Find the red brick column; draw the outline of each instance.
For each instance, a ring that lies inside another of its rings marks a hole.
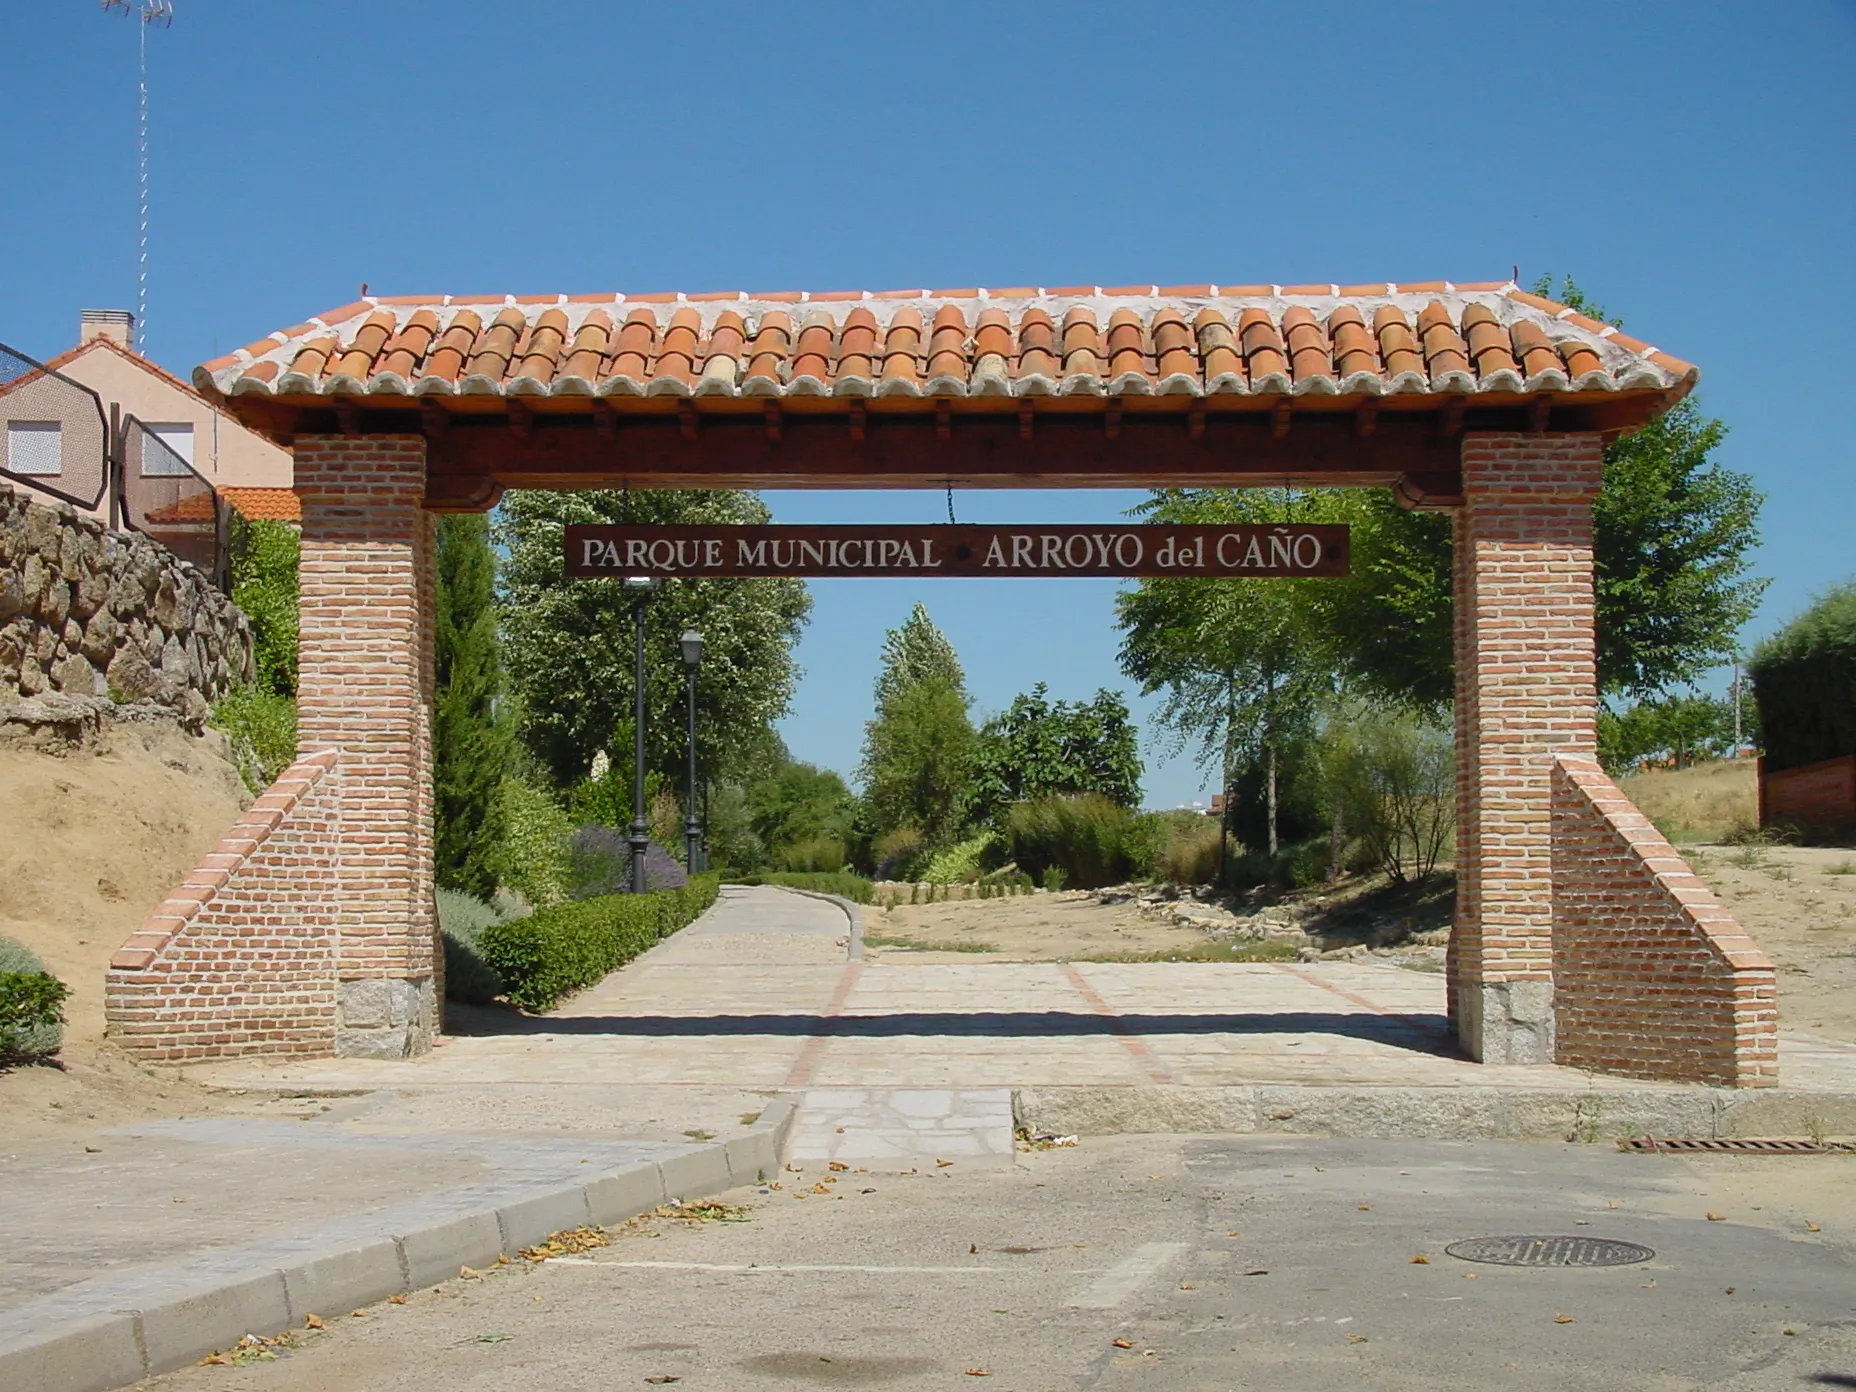
[[[1451,1013],[1459,1038],[1471,1054],[1484,1062],[1528,1064],[1554,1061],[1552,816],[1554,755],[1592,755],[1596,747],[1596,693],[1591,517],[1602,474],[1602,439],[1595,434],[1485,434],[1466,435],[1461,452],[1465,503],[1457,516],[1455,549],[1458,904],[1448,959]]]
[[[425,477],[424,441],[416,436],[370,437],[300,437],[295,444],[295,488],[302,502],[301,617],[298,706],[300,751],[340,750],[342,774],[342,826],[337,898],[337,1054],[402,1058],[426,1051],[438,1026],[440,964],[433,891],[431,735],[433,584],[433,519],[422,507]]]

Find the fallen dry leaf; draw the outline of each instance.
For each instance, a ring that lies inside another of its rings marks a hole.
[[[879,1191],[872,1187],[867,1187],[859,1190],[860,1194],[873,1194]]]
[[[1813,1222],[1808,1221],[1805,1225],[1806,1231],[1814,1233],[1821,1232],[1821,1226]]]
[[[841,1162],[835,1161],[828,1162],[828,1170],[835,1172],[844,1172],[850,1170],[849,1166]]]
[[[1196,1283],[1180,1282],[1178,1288],[1182,1290],[1197,1290]]]
[[[408,1297],[404,1294],[395,1294],[388,1297],[388,1303],[399,1305],[403,1305],[407,1303]]]
[[[680,1375],[660,1375],[648,1376],[643,1380],[648,1384],[669,1384],[681,1381]]]
[[[1430,1260],[1426,1254],[1419,1254],[1410,1259],[1410,1264],[1422,1264],[1426,1265],[1430,1264]]]
[[[1350,1334],[1346,1336],[1349,1343],[1362,1343],[1367,1341],[1367,1336],[1356,1334]]]
[[[1561,1313],[1555,1313],[1555,1324],[1569,1324],[1575,1322],[1575,1318]]]
[[[1620,1206],[1614,1201],[1608,1201],[1608,1208],[1614,1210]]]
[[[1640,1289],[1650,1289],[1655,1288],[1656,1282],[1653,1277],[1650,1281],[1640,1284]]]
[[[459,1277],[465,1279],[482,1279],[482,1274],[474,1269],[467,1266],[460,1266]]]
[[[1710,1222],[1725,1221],[1725,1216],[1713,1211],[1706,1211],[1705,1216],[1706,1220]]]
[[[1267,1276],[1270,1272],[1266,1269],[1251,1269],[1242,1273],[1246,1276]]]
[[[950,1160],[942,1159],[937,1159],[935,1163],[940,1168],[944,1168],[952,1166],[954,1162]],[[990,1376],[989,1372],[975,1375],[983,1375]]]
[[[358,1319],[367,1317],[368,1312],[363,1309],[354,1309],[349,1317]]]
[[[1124,1349],[1129,1349],[1134,1346],[1132,1341],[1124,1338],[1118,1338],[1112,1341],[1114,1347]]]
[[[1463,1273],[1463,1279],[1479,1279],[1479,1273]]]
[[[1361,1204],[1357,1206],[1358,1211],[1366,1212],[1371,1210],[1372,1206],[1369,1204]]]
[[[963,1370],[964,1375],[975,1377],[988,1377],[993,1374],[988,1370],[968,1368]]]
[[[969,1254],[974,1254],[978,1252],[977,1243],[970,1243],[969,1250]]]
[[[1231,1230],[1227,1232],[1227,1237],[1235,1238],[1241,1235],[1240,1230]]]
[[[1731,1295],[1735,1294],[1738,1288],[1731,1286],[1724,1288],[1724,1294]]]

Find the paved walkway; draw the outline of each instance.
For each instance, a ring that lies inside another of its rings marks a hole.
[[[225,1065],[204,1071],[212,1080],[333,1088],[615,1085],[746,1090],[1001,1089],[1073,1085],[1209,1087],[1263,1084],[1453,1086],[1628,1090],[1646,1085],[1566,1068],[1479,1065],[1460,1056],[1447,1025],[1443,977],[1378,962],[1292,964],[915,962],[894,956],[862,959],[844,913],[832,903],[769,888],[729,888],[711,913],[545,1018],[509,1022],[504,1033],[453,1038],[427,1058],[412,1062],[340,1060],[270,1066]],[[1856,1092],[1856,1045],[1787,1035],[1781,1044],[1785,1086]]]

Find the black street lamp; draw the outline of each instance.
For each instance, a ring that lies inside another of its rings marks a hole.
[[[704,869],[702,850],[702,824],[697,812],[698,771],[696,737],[697,703],[696,679],[705,648],[703,636],[695,630],[686,630],[681,635],[680,642],[687,675],[687,759],[688,765],[686,814],[686,867],[692,874]]]
[[[631,892],[640,894],[646,892],[646,856],[649,843],[649,827],[646,817],[645,792],[646,738],[646,605],[662,582],[652,577],[628,577],[621,582],[623,590],[632,596],[635,645],[633,714],[634,718],[633,818],[629,835]]]

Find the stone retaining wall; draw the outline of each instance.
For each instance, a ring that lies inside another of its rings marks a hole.
[[[0,698],[51,693],[153,701],[173,709],[194,728],[206,719],[210,703],[253,676],[252,639],[247,619],[201,572],[144,535],[114,532],[63,503],[48,504],[0,482]]]

